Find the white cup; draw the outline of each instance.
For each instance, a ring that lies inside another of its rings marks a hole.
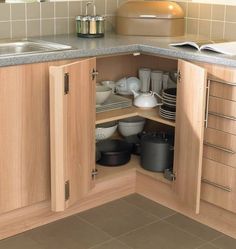
[[[163,71],[155,70],[151,72],[151,87],[152,91],[157,93],[160,94],[162,93],[162,88],[163,88],[162,84],[163,78]]]
[[[164,90],[168,88],[169,74],[170,73],[166,72],[163,74],[163,79],[162,83],[163,89]]]
[[[140,68],[139,71],[139,78],[141,81],[141,89],[140,87],[141,92],[149,92],[150,90],[150,83],[151,69],[149,68]]]

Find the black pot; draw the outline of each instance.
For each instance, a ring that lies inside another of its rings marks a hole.
[[[101,157],[98,161],[97,163],[106,166],[118,166],[123,165],[129,162],[131,155],[132,145],[131,145],[125,141],[116,139],[109,139],[107,140],[99,141],[96,145],[96,150],[100,152]]]
[[[140,135],[133,135],[125,137],[125,141],[129,143],[132,147],[132,154],[139,155],[140,155],[141,151],[141,140],[139,136]]]
[[[162,134],[149,134],[142,136],[141,141],[141,166],[145,169],[156,172],[162,172],[166,169],[168,168],[172,168],[173,164],[174,147],[173,146],[173,139],[168,139],[167,137],[163,136],[163,132]]]

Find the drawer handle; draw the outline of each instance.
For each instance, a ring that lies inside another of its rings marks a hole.
[[[232,192],[232,188],[228,187],[229,186],[225,186],[215,183],[204,178],[202,178],[202,182],[206,183],[207,184],[211,185],[215,187],[228,192]]]
[[[223,118],[231,120],[236,121],[236,117],[232,116],[229,116],[217,113],[213,112],[209,112],[209,115],[211,115]]]
[[[208,78],[209,80],[215,82],[227,85],[232,86],[236,86],[236,83],[230,82],[225,81],[212,78]]]
[[[215,148],[216,149],[221,150],[227,153],[231,154],[235,154],[236,152],[232,151],[232,150],[224,148],[224,147],[219,146],[206,142],[204,142],[204,145]]]
[[[205,118],[204,123],[205,121],[205,128],[209,127],[208,126],[208,120],[209,110],[209,106],[210,90],[210,82],[212,81],[208,80],[207,79],[206,94],[206,103],[205,114]]]

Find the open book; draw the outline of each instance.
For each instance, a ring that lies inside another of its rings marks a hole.
[[[198,42],[188,41],[184,41],[186,42],[181,42],[173,43],[169,44],[172,46],[179,47],[189,46],[198,49],[199,51],[206,50],[212,51],[217,53],[221,53],[227,55],[232,55],[230,56],[236,55],[236,42],[225,42],[217,43],[213,42],[213,41],[209,43],[209,40],[208,43],[204,42]]]

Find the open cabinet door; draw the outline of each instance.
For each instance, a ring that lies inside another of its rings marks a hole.
[[[61,211],[77,202],[81,198],[87,194],[92,187],[92,172],[95,167],[95,84],[95,79],[92,73],[96,68],[96,59],[92,58],[75,62],[67,65],[50,67],[50,127],[51,149],[51,203],[53,211]]]
[[[205,111],[206,89],[206,81],[207,73],[205,69],[194,64],[181,60],[178,61],[179,76],[177,88],[177,102],[176,117],[175,140],[175,144],[174,171],[176,179],[173,183],[174,190],[182,202],[192,210],[199,214],[200,198],[201,176],[203,148],[204,127]]]

